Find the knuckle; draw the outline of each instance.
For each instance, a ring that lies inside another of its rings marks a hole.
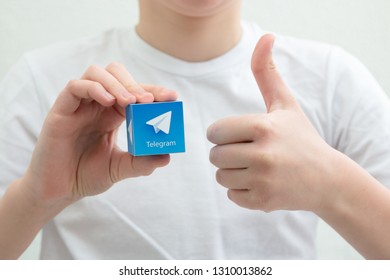
[[[270,193],[263,189],[261,192],[256,195],[251,196],[251,200],[250,204],[253,210],[261,210],[267,213],[270,212],[271,212],[271,198],[269,194]]]
[[[277,71],[277,67],[274,61],[273,60],[269,60],[267,63],[267,64],[258,63],[257,61],[252,61],[251,65],[251,69],[253,73],[257,76],[266,75],[271,72],[275,72]]]
[[[112,62],[106,67],[106,71],[107,70],[111,72],[112,71],[116,71],[120,69],[123,69],[124,67],[125,66],[121,63],[116,61]]]
[[[90,66],[89,66],[86,72],[86,76],[88,77],[92,77],[96,75],[97,73],[101,72],[101,67],[95,64],[94,64]]]
[[[260,195],[253,196],[254,204],[256,204],[258,208],[264,210],[262,211],[267,211],[268,207],[269,209],[270,200],[270,196],[269,192],[266,187],[263,187],[261,191],[262,192],[258,194]]]
[[[152,92],[158,94],[162,94],[166,92],[165,88],[162,86],[153,86],[151,89]]]
[[[274,154],[270,152],[263,149],[255,152],[253,154],[255,158],[256,163],[260,166],[261,170],[266,172],[270,171],[270,170],[274,164],[275,160],[275,158]]]
[[[125,88],[128,92],[133,93],[137,93],[144,92],[143,88],[139,87],[137,84],[133,84],[127,83],[129,84],[124,85]]]
[[[78,80],[71,80],[67,83],[66,87],[70,92],[74,92],[77,88],[78,84]]]
[[[121,178],[119,174],[120,174],[118,170],[114,170],[114,171],[110,173],[110,180],[111,184],[114,184],[118,182],[118,180],[119,182]]]
[[[258,181],[263,181],[269,177],[267,176],[270,176],[273,169],[275,165],[276,159],[276,157],[272,151],[270,151],[270,148],[266,147],[257,147],[259,148],[254,148],[252,152],[247,155],[248,165],[250,169],[256,171],[252,174],[251,178],[257,178],[260,180]]]
[[[249,174],[246,179],[246,187],[250,190],[256,190],[261,181],[261,176],[259,179],[257,175],[258,174]]]
[[[100,83],[96,82],[91,82],[88,86],[88,92],[91,93],[97,93],[103,89],[103,87]]]
[[[210,151],[209,158],[209,159],[212,164],[218,167],[219,166],[220,158],[220,150],[218,146],[213,147]]]
[[[259,202],[260,207],[259,209],[266,213],[269,213],[274,211],[275,210],[273,206],[271,198],[267,197],[263,199]]]
[[[272,126],[268,119],[269,118],[260,118],[262,119],[257,119],[253,124],[252,128],[254,132],[255,137],[260,138],[266,137],[268,135],[272,133]]]
[[[216,124],[213,124],[209,126],[207,130],[207,138],[210,142],[215,143],[216,141],[216,136],[218,129]]]
[[[166,100],[167,96],[168,98],[169,91],[168,91],[162,86],[154,86],[154,87],[149,89],[149,92],[152,93],[155,98],[155,99],[160,100]],[[145,90],[143,87],[142,88]]]
[[[224,170],[218,169],[216,172],[215,178],[216,176],[216,180],[220,185],[224,185],[225,179],[224,181],[225,177],[224,174],[226,172],[222,171]]]
[[[252,61],[251,68],[252,71],[255,76],[260,76],[264,71],[264,66],[263,66],[260,64],[256,62]]]
[[[272,210],[272,206],[273,194],[272,188],[270,186],[269,178],[263,170],[260,172],[251,172],[250,176],[247,176],[247,180],[246,182],[248,189],[251,193],[248,199],[247,207],[253,210],[261,210],[265,212],[268,212]]]

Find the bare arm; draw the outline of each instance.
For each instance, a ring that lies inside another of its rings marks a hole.
[[[326,222],[331,226],[347,241],[366,258],[371,259],[390,259],[390,190],[386,188],[363,169],[354,162],[340,153],[339,158],[335,164],[334,184],[328,187],[335,190],[329,193],[329,196],[315,212]]]

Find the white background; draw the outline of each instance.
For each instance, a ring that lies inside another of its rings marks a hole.
[[[390,1],[386,0],[244,0],[243,18],[258,22],[263,29],[287,35],[323,41],[341,46],[359,58],[375,76],[386,92],[390,94],[390,31]],[[72,40],[96,34],[106,29],[117,26],[130,26],[136,24],[138,17],[138,0],[69,0],[65,1],[45,0],[0,0],[0,80],[12,64],[25,52],[57,41]],[[358,254],[324,223],[320,223],[318,236],[319,258],[326,259],[349,259],[362,258]],[[29,259],[37,258],[39,250],[39,236],[22,258]]]

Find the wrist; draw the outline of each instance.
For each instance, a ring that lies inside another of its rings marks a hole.
[[[331,159],[329,172],[324,179],[322,197],[318,206],[313,212],[317,214],[320,217],[326,220],[330,216],[338,215],[343,216],[350,206],[348,206],[353,200],[352,198],[357,191],[355,187],[359,184],[359,181],[364,180],[366,176],[366,172],[357,164],[346,155],[336,150],[335,149]],[[360,177],[363,173],[363,178]]]
[[[311,210],[311,211],[321,217],[326,213],[335,211],[335,206],[340,205],[342,200],[344,199],[342,190],[347,183],[346,179],[347,179],[349,175],[347,170],[351,164],[352,160],[342,153],[332,148],[331,148],[330,152],[326,154],[326,156],[321,158],[321,164],[324,164],[323,168],[318,169],[322,172],[319,175],[320,180],[317,181],[317,190],[318,188],[317,197],[318,197],[317,202]]]
[[[24,177],[11,183],[4,195],[0,200],[0,259],[17,259],[29,245],[33,239],[46,223],[50,220],[63,209],[63,207],[51,206],[37,199],[33,192],[28,189]]]
[[[42,189],[44,189],[41,182],[37,182],[27,171],[26,174],[21,178],[15,181],[11,186],[16,196],[22,201],[25,206],[34,216],[43,225],[53,218],[64,209],[68,206],[76,201],[78,199],[68,198],[64,198],[52,197],[43,193]]]

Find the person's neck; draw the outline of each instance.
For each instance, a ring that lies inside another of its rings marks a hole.
[[[217,57],[227,52],[235,46],[241,38],[240,11],[239,3],[225,8],[225,9],[217,14],[203,17],[190,17],[182,15],[156,4],[157,1],[143,1],[147,7],[140,6],[140,21],[136,28],[137,32],[141,38],[154,47],[172,56],[186,61],[195,62],[206,61]]]

